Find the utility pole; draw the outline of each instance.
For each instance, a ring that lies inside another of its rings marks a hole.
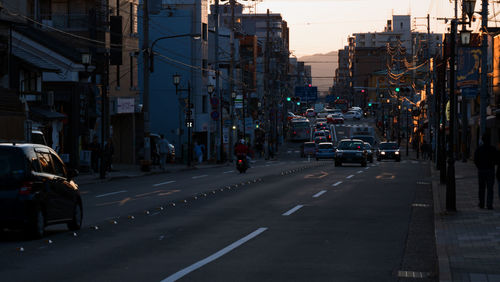
[[[480,135],[482,136],[486,131],[486,112],[488,104],[488,80],[487,76],[488,68],[488,35],[487,31],[488,25],[488,0],[482,0],[482,7],[481,16],[482,18],[481,29],[483,32],[482,38],[481,55],[481,81],[480,104]]]
[[[449,211],[456,211],[456,193],[455,170],[455,155],[454,157],[455,149],[454,139],[455,133],[456,100],[455,85],[456,84],[455,75],[456,38],[457,28],[457,19],[453,19],[451,22],[451,47],[450,70],[450,91],[449,95],[450,101],[450,115],[449,130],[448,163],[448,167],[446,187],[446,209]]]
[[[269,145],[270,139],[271,122],[270,119],[270,110],[271,102],[270,104],[269,77],[269,63],[270,36],[269,9],[267,9],[266,26],[266,31],[265,54],[265,63],[264,86],[265,90],[264,93],[265,97],[264,98],[265,103],[264,107],[265,111],[266,131],[266,138],[267,142],[266,151],[268,152],[267,157],[268,159],[270,154],[269,150],[271,146]]]
[[[230,90],[231,104],[230,102],[231,120],[230,139],[228,149],[230,151],[229,155],[232,156],[232,151],[234,140],[234,100],[234,79],[235,57],[235,48],[234,44],[235,36],[235,4],[236,0],[230,0],[231,18],[231,22],[230,29],[231,27],[230,38],[230,66],[229,70]]]
[[[219,117],[220,121],[219,126],[219,143],[220,141],[219,148],[219,153],[218,158],[221,163],[223,160],[223,151],[224,146],[223,141],[223,106],[222,91],[220,91],[219,72],[219,23],[220,25],[219,18],[219,0],[215,0],[214,22],[215,24],[215,46],[214,50],[215,66],[215,77],[216,81],[215,90],[215,96],[219,98]]]
[[[149,65],[150,61],[149,34],[149,15],[148,0],[143,0],[143,43],[142,47],[143,53],[143,98],[144,132],[144,162],[142,168],[146,171],[150,169],[151,157],[150,132],[150,123],[149,102],[150,80],[149,82],[150,69]]]
[[[431,46],[430,25],[430,14],[428,14],[427,17],[427,69],[428,77],[426,85],[426,99],[430,100],[431,91],[430,91],[432,75],[431,77]],[[428,123],[429,135],[429,140],[428,144],[432,144],[433,140],[432,138],[431,123],[430,115],[434,115],[431,110],[427,113],[427,117],[429,121]],[[429,106],[428,104],[428,109],[432,109]]]

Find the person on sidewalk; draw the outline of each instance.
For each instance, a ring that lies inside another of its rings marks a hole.
[[[91,152],[91,167],[95,174],[99,172],[99,162],[100,154],[101,150],[100,145],[98,141],[98,137],[95,135],[93,138],[92,144],[91,142],[89,145],[89,149]]]
[[[157,146],[158,148],[157,150],[159,154],[159,159],[160,169],[165,170],[166,168],[166,161],[167,155],[169,151],[169,144],[167,140],[165,138],[163,134],[160,135],[161,139],[159,141]]]
[[[478,191],[479,201],[479,208],[483,209],[485,205],[485,191],[486,193],[486,205],[488,209],[493,209],[493,189],[495,178],[495,166],[498,162],[498,153],[495,147],[490,144],[490,135],[486,133],[482,136],[482,143],[476,150],[474,156],[474,162],[478,170],[478,181],[479,187]]]
[[[195,155],[198,161],[198,164],[202,164],[203,160],[204,146],[203,144],[201,145],[196,142],[194,147]]]

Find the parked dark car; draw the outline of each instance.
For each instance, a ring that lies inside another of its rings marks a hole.
[[[72,179],[79,173],[75,170],[68,169],[54,150],[47,146],[35,144],[24,144],[0,143],[0,231],[5,228],[14,229],[22,228],[32,237],[39,238],[43,236],[46,225],[66,223],[70,230],[80,230],[82,223],[83,215],[82,202],[78,186]]]
[[[381,142],[378,148],[377,155],[377,161],[380,161],[384,159],[393,159],[397,162],[401,161],[400,149],[397,143],[395,142]]]
[[[362,140],[354,139],[342,139],[338,144],[337,149],[335,153],[335,166],[340,166],[344,163],[358,163],[362,165],[360,166],[367,167],[367,154],[364,148],[364,143]]]

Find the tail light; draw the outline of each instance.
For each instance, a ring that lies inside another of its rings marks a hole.
[[[29,195],[31,193],[32,189],[33,182],[23,182],[19,190],[19,195]]]
[[[240,160],[238,160],[238,163],[241,164],[243,162],[240,158]]]
[[[295,135],[298,133],[295,131],[292,133]]]

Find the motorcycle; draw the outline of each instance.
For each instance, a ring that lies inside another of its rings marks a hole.
[[[247,163],[246,157],[242,155],[241,155],[237,157],[236,167],[239,172],[241,173],[245,173],[248,168]]]

